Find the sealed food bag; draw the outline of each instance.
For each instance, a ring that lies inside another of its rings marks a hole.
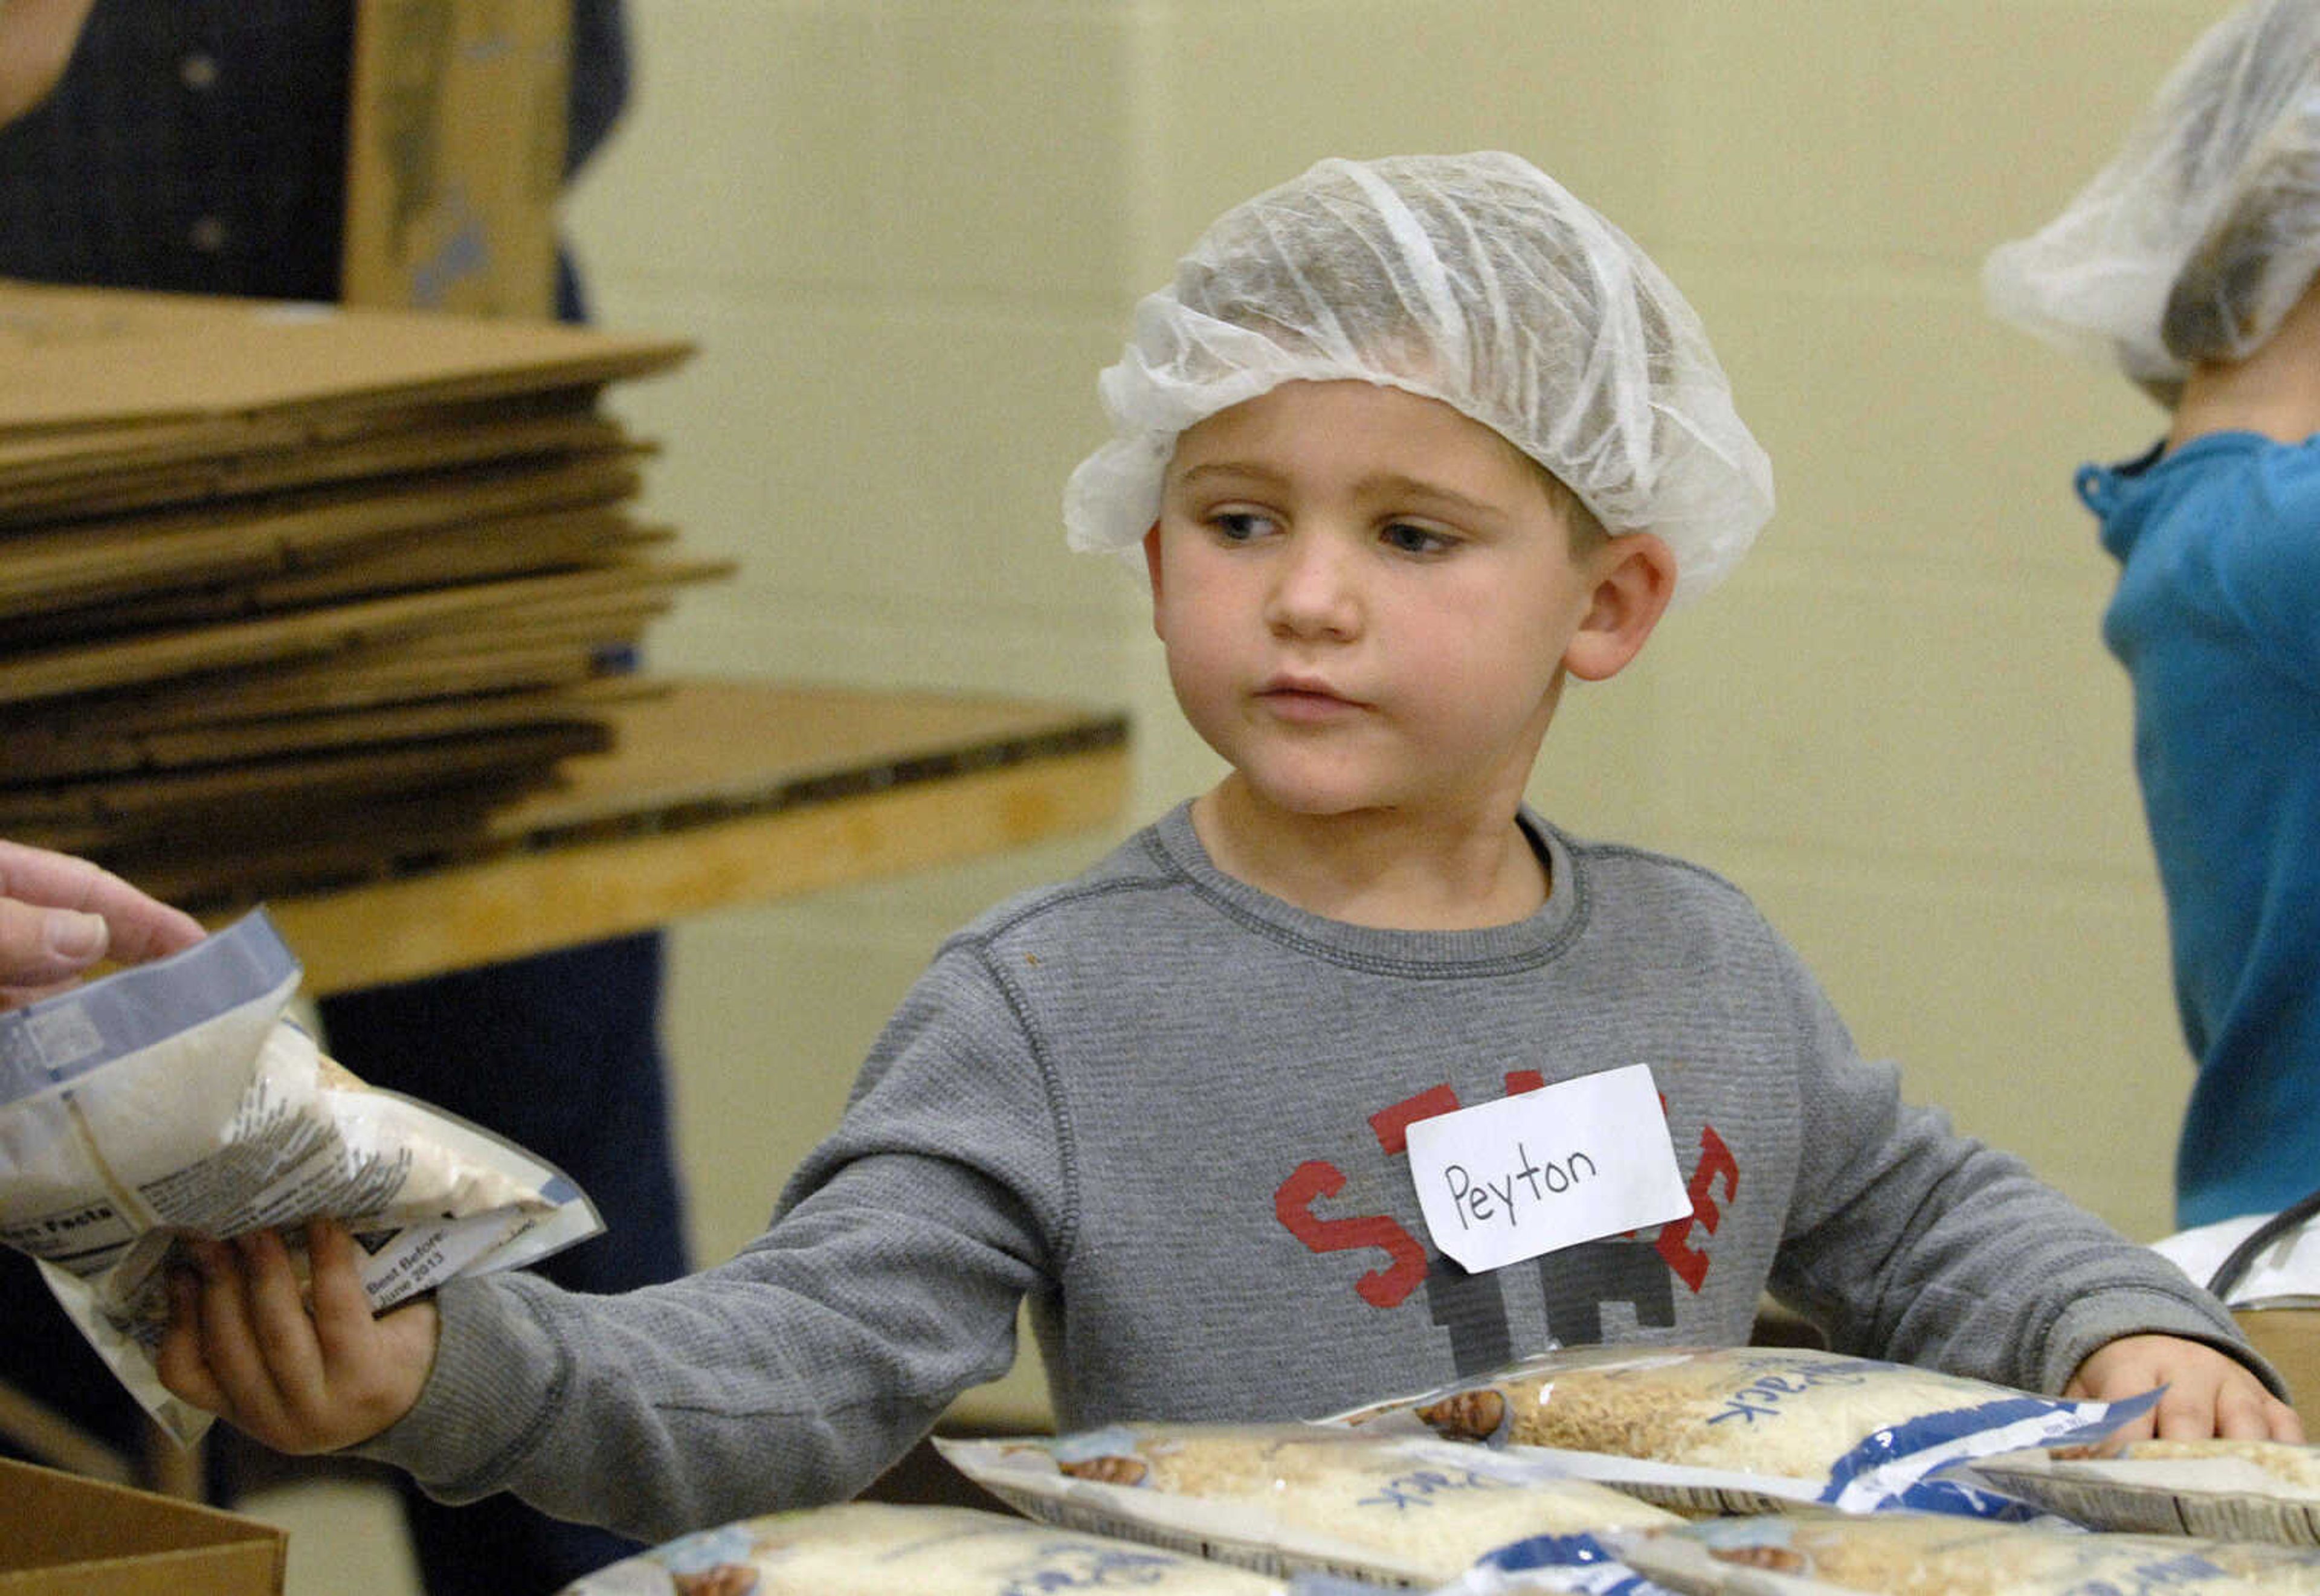
[[[1902,1512],[1856,1517],[1783,1515],[1710,1519],[1675,1529],[1614,1535],[1614,1548],[1628,1565],[1684,1596],[2295,1596],[2320,1591],[2320,1551],[2185,1536],[2153,1536],[2083,1531],[2053,1524],[2012,1524],[1942,1515]]]
[[[1997,1490],[2095,1528],[2166,1533],[2182,1531],[2221,1538],[2320,1546],[2320,1447],[2265,1440],[2145,1439],[2116,1448],[2062,1447],[2006,1454],[1976,1461],[1971,1472]]]
[[[1432,1596],[1528,1596],[1536,1592],[1574,1593],[1578,1596],[1681,1596],[1634,1569],[1616,1546],[1620,1537],[1615,1533],[1603,1538],[1591,1534],[1536,1536],[1495,1549],[1455,1580],[1436,1588]]]
[[[1272,1573],[1339,1573],[1393,1585],[1430,1586],[1453,1578],[1491,1548],[1527,1537],[1680,1521],[1671,1513],[1533,1458],[1444,1443],[1430,1437],[1396,1437],[1316,1425],[1153,1423],[1118,1425],[1061,1437],[936,1441],[942,1455],[971,1480],[1029,1515],[1070,1527],[1169,1546]]]
[[[325,1216],[348,1221],[366,1255],[364,1283],[380,1310],[456,1275],[526,1265],[601,1230],[595,1209],[561,1172],[501,1138],[403,1096],[369,1087],[326,1056],[285,1013],[300,981],[299,966],[261,910],[173,957],[130,968],[0,1016],[0,1242],[36,1257],[56,1297],[127,1387],[182,1442],[199,1437],[210,1417],[176,1400],[159,1383],[152,1363],[167,1318],[166,1277],[180,1235],[221,1237],[286,1227]],[[435,1041],[456,1050],[457,1034]]]
[[[1122,1589],[1164,1596],[1285,1596],[1290,1587],[1259,1574],[1158,1548],[1080,1533],[977,1509],[854,1502],[749,1519],[674,1539],[573,1582],[559,1596],[1032,1596],[1036,1592]]]
[[[1405,1430],[1419,1426],[1448,1439],[1550,1449],[1559,1466],[1682,1512],[1764,1512],[1803,1501],[1855,1513],[1906,1506],[1991,1517],[2025,1516],[2025,1509],[1967,1483],[1935,1476],[1971,1458],[2026,1447],[2096,1441],[2148,1410],[2157,1394],[2109,1403],[2050,1399],[1983,1382],[1876,1360],[1798,1347],[1685,1348],[1626,1346],[1565,1348],[1523,1361],[1494,1375],[1341,1414],[1330,1422]]]

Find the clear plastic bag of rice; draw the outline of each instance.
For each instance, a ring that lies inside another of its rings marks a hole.
[[[2320,1589],[2320,1551],[2200,1537],[2080,1531],[2051,1524],[2024,1525],[1899,1511],[1869,1516],[1763,1516],[1708,1520],[1672,1530],[1614,1534],[1611,1543],[1627,1564],[1663,1586],[1692,1596],[2307,1596]]]
[[[1397,1437],[1317,1425],[1155,1423],[1113,1426],[1060,1437],[936,1441],[943,1455],[975,1483],[1029,1515],[1075,1528],[1168,1545],[1281,1576],[1307,1572],[1337,1573],[1398,1585],[1431,1586],[1453,1577],[1493,1547],[1531,1536],[1678,1522],[1677,1516],[1606,1486],[1571,1476],[1545,1460],[1445,1443],[1430,1437]]]
[[[1119,1588],[1166,1596],[1287,1596],[1288,1587],[1278,1580],[1158,1547],[1108,1538],[970,1508],[855,1502],[752,1518],[666,1542],[569,1583],[560,1596],[1030,1596],[1041,1592]]]
[[[1681,1596],[1677,1592],[1639,1573],[1623,1557],[1621,1533],[1614,1531],[1601,1537],[1592,1534],[1536,1536],[1497,1548],[1454,1580],[1437,1587],[1431,1596],[1529,1596],[1536,1592],[1568,1593],[1572,1596]],[[1636,1533],[1646,1537],[1658,1532],[1645,1529]]]
[[[1876,1360],[1798,1347],[1581,1347],[1543,1354],[1487,1377],[1341,1414],[1329,1422],[1406,1432],[1418,1426],[1447,1439],[1549,1449],[1561,1467],[1685,1513],[1777,1512],[1800,1501],[1856,1512],[1907,1506],[1981,1516],[2022,1516],[2021,1505],[1941,1474],[1971,1458],[2032,1446],[2095,1442],[2147,1410],[2156,1394],[2110,1403],[2053,1400],[1985,1382]]]
[[[2320,1546],[2320,1447],[2265,1440],[2207,1439],[2142,1439],[2117,1448],[2061,1447],[2006,1454],[1976,1461],[1971,1472],[1996,1489],[2096,1528],[2190,1534],[2306,1546]]]
[[[167,1316],[166,1278],[186,1234],[223,1238],[263,1229],[289,1229],[323,1216],[344,1220],[359,1233],[364,1288],[380,1311],[451,1276],[524,1265],[598,1232],[597,1212],[566,1175],[512,1143],[415,1100],[370,1087],[328,1057],[286,1012],[301,979],[300,966],[261,910],[169,957],[133,966],[0,1016],[0,1243],[33,1256],[59,1303],[123,1384],[180,1441],[196,1439],[210,1419],[163,1389],[152,1364]],[[456,1050],[456,1029],[433,1042]]]

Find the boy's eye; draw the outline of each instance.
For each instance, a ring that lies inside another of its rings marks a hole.
[[[1429,554],[1441,552],[1454,547],[1456,540],[1448,535],[1423,526],[1398,521],[1386,526],[1381,535],[1388,546],[1400,552],[1414,554]]]
[[[1226,541],[1245,542],[1264,535],[1273,528],[1272,517],[1255,511],[1226,511],[1214,513],[1209,518],[1209,523]]]

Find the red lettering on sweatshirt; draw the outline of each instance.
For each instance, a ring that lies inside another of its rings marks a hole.
[[[1374,1308],[1396,1307],[1424,1282],[1429,1266],[1425,1249],[1396,1220],[1382,1215],[1327,1219],[1311,1212],[1316,1199],[1334,1196],[1346,1185],[1346,1175],[1328,1162],[1313,1160],[1301,1164],[1276,1191],[1275,1206],[1277,1220],[1310,1249],[1318,1254],[1368,1248],[1382,1250],[1391,1261],[1391,1266],[1366,1273],[1355,1283],[1357,1292]]]
[[[1407,1154],[1407,1128],[1410,1123],[1458,1111],[1461,1105],[1453,1087],[1442,1083],[1371,1116],[1369,1121],[1382,1148],[1391,1156],[1400,1156]]]
[[[1726,1203],[1735,1199],[1738,1168],[1730,1149],[1712,1127],[1703,1127],[1700,1138],[1701,1156],[1686,1189],[1692,1204],[1692,1215],[1670,1222],[1661,1229],[1655,1247],[1671,1268],[1695,1294],[1702,1289],[1710,1265],[1707,1255],[1689,1244],[1690,1232],[1696,1224],[1713,1236],[1720,1222],[1721,1211],[1713,1196],[1713,1187],[1721,1179]]]

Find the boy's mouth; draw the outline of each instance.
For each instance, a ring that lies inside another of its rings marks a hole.
[[[1364,707],[1358,701],[1343,694],[1326,682],[1317,678],[1283,676],[1268,681],[1259,691],[1258,699],[1273,712],[1292,720],[1336,716]]]

